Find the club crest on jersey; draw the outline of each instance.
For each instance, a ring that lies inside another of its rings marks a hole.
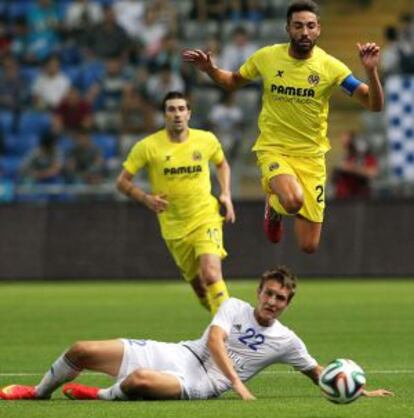
[[[278,164],[280,163],[274,162],[270,164],[269,167],[269,171],[274,171],[278,169],[280,165]]]
[[[202,159],[202,155],[201,152],[196,150],[197,151],[194,151],[192,155],[192,159],[195,161],[200,161]]]
[[[319,84],[320,80],[319,74],[313,73],[309,75],[308,80],[309,84],[311,84],[313,86],[317,86]]]

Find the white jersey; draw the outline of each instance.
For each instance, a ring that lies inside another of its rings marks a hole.
[[[215,389],[216,396],[232,387],[230,382],[217,366],[211,356],[207,346],[209,328],[214,325],[222,328],[226,333],[228,337],[226,345],[228,354],[231,359],[236,370],[242,381],[246,381],[266,367],[275,363],[281,363],[293,366],[297,371],[308,371],[318,366],[316,360],[309,354],[303,341],[292,331],[277,320],[269,327],[262,326],[255,320],[254,309],[250,304],[235,298],[230,298],[223,303],[207,329],[199,340],[191,341],[184,341],[180,343],[190,349],[203,365]]]

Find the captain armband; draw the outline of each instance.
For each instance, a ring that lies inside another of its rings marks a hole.
[[[362,82],[355,77],[351,73],[349,76],[344,79],[340,86],[344,91],[344,92],[350,96],[351,96],[358,87]]]

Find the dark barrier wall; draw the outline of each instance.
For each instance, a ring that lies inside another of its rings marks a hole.
[[[76,278],[96,279],[107,278],[166,278],[179,276],[160,235],[156,218],[144,208],[133,204],[111,203],[51,204],[45,206],[19,205],[0,206],[0,279],[42,278],[53,279]],[[292,267],[299,275],[314,276],[366,276],[382,276],[387,275],[414,276],[414,202],[406,201],[381,202],[343,202],[329,205],[324,226],[321,247],[315,255],[306,255],[297,249],[292,231],[292,222],[287,222],[282,244],[274,245],[267,242],[262,232],[263,202],[245,202],[236,204],[237,224],[225,226],[225,243],[229,256],[225,261],[223,269],[226,277],[254,277],[267,268],[281,263]]]

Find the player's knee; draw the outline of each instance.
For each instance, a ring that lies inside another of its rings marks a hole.
[[[308,254],[310,254],[315,253],[318,248],[319,244],[318,242],[314,241],[306,241],[308,242],[304,242],[300,243],[300,247],[302,251]]]
[[[94,343],[86,341],[78,341],[70,347],[66,354],[69,359],[79,367],[86,367],[89,359],[93,358],[95,350],[94,347]]]
[[[293,214],[299,212],[303,205],[304,201],[303,197],[296,195],[292,194],[287,196],[283,200],[282,204],[284,208],[288,213]]]
[[[201,267],[200,275],[202,280],[204,284],[209,285],[214,283],[218,281],[221,277],[221,270],[219,266],[212,264],[207,264]]]
[[[128,379],[128,384],[129,388],[135,391],[139,391],[140,393],[144,393],[151,390],[153,384],[153,380],[150,373],[145,370],[136,370],[132,372]]]

